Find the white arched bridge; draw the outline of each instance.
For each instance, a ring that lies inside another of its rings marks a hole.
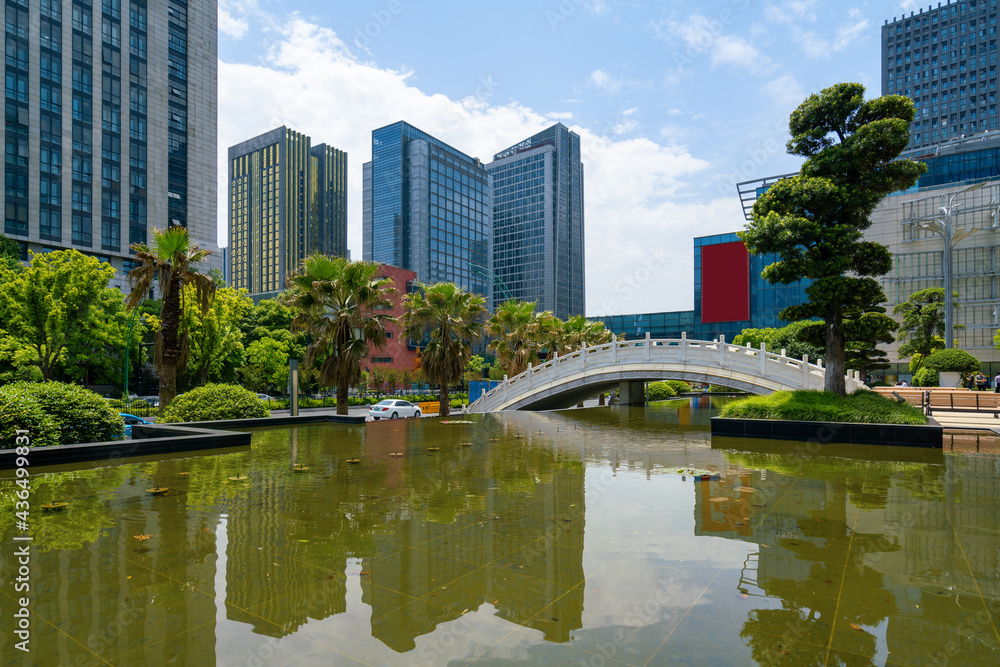
[[[618,389],[622,404],[644,403],[645,382],[672,379],[719,384],[738,390],[758,394],[768,394],[782,390],[820,390],[824,388],[826,371],[821,364],[810,363],[808,356],[798,359],[767,351],[763,343],[759,349],[725,343],[724,336],[715,341],[688,340],[684,334],[679,339],[651,339],[648,334],[644,340],[615,341],[586,348],[554,358],[504,381],[489,392],[484,393],[469,406],[468,412],[492,412],[504,410],[545,410],[569,407],[598,394]],[[856,373],[848,372],[846,379],[848,393],[865,386]]]

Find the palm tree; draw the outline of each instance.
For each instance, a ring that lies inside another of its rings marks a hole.
[[[571,352],[586,346],[598,345],[610,342],[612,338],[612,332],[607,329],[603,322],[587,320],[583,315],[570,317],[561,324],[561,334],[556,351],[560,354]]]
[[[552,344],[555,334],[556,320],[549,311],[535,313],[536,302],[519,302],[510,300],[497,307],[495,314],[487,322],[487,333],[493,339],[488,348],[494,351],[498,362],[508,376],[514,376],[526,370],[529,363],[537,364],[540,358],[540,352]]]
[[[215,294],[216,284],[209,275],[198,273],[196,265],[211,253],[193,243],[185,227],[173,226],[164,230],[152,229],[154,241],[152,249],[143,243],[132,245],[138,265],[128,273],[130,292],[125,305],[131,309],[137,308],[146,297],[155,282],[159,284],[161,294],[160,327],[155,337],[154,361],[159,377],[159,409],[161,414],[177,394],[177,370],[186,368],[188,355],[188,332],[180,326],[184,307],[184,286],[191,285],[204,317],[207,313]]]
[[[413,292],[405,296],[403,322],[407,336],[418,340],[429,334],[428,342],[422,353],[421,368],[430,382],[439,384],[439,414],[445,418],[449,413],[448,386],[463,379],[466,367],[472,356],[471,341],[481,337],[484,329],[482,317],[487,311],[486,301],[483,296],[468,292],[453,283],[438,283],[430,286],[420,285],[421,291]]]
[[[385,325],[395,319],[389,313],[392,303],[388,296],[395,292],[392,279],[377,276],[380,266],[377,262],[354,261],[315,254],[303,260],[301,270],[288,278],[289,289],[281,299],[295,313],[292,324],[293,329],[308,331],[312,340],[306,349],[306,365],[322,359],[318,374],[322,384],[337,386],[337,415],[348,415],[348,390],[361,380],[361,363],[369,355],[370,346],[383,347],[387,340]]]

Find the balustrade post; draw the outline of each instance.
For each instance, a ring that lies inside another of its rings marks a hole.
[[[726,367],[725,361],[727,344],[726,346],[725,336],[720,334],[718,341],[719,355],[719,361],[720,367]]]
[[[506,404],[507,398],[507,394],[508,376],[505,374],[503,377],[503,389],[502,393],[503,399],[504,404]]]
[[[651,337],[650,332],[647,331],[645,337],[645,359],[647,362],[651,360]]]
[[[617,348],[618,348],[616,336],[613,335],[611,345],[611,355],[613,363],[617,361]]]
[[[681,361],[686,364],[687,358],[687,353],[688,349],[687,336],[686,331],[681,331],[681,340],[680,344],[681,352]]]
[[[760,349],[759,353],[760,359],[760,373],[761,377],[766,377],[767,368],[766,364],[767,358],[766,342],[762,341],[760,344]]]
[[[810,372],[809,367],[809,358],[808,354],[803,354],[802,359],[803,389],[808,389],[809,387]]]
[[[587,347],[584,343],[581,347],[580,354],[582,362],[583,368],[586,369],[587,361]]]
[[[532,382],[533,368],[531,363],[528,363],[526,373],[527,385],[529,389],[532,387]]]

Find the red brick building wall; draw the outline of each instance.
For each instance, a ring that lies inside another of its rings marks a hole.
[[[369,355],[362,364],[362,368],[369,371],[378,366],[403,370],[407,369],[414,370],[417,352],[408,348],[406,338],[401,333],[401,325],[397,323],[391,323],[385,328],[390,336],[385,346],[381,348],[371,348]],[[381,277],[387,277],[393,280],[396,293],[390,296],[393,306],[390,312],[395,318],[401,318],[403,314],[403,300],[407,290],[407,286],[417,279],[415,272],[383,264],[378,274]]]

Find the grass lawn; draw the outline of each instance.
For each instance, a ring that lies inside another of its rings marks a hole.
[[[871,391],[859,390],[845,397],[818,391],[777,392],[767,396],[755,396],[729,403],[723,407],[720,416],[729,418],[840,422],[922,425],[929,423],[921,410],[908,404],[902,404]]]

